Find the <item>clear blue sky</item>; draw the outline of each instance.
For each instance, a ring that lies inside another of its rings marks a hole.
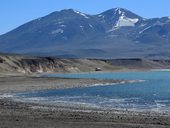
[[[46,15],[54,11],[58,11],[64,9],[72,8],[89,14],[96,14],[112,8],[119,7],[125,8],[130,10],[143,17],[148,18],[161,17],[166,16],[170,16],[170,0],[0,0],[0,34],[6,33],[7,32],[29,21]]]

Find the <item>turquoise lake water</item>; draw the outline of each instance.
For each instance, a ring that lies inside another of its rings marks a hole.
[[[126,84],[122,84],[102,86],[97,86],[81,88],[77,88],[57,90],[51,90],[20,93],[16,95],[19,96],[28,101],[32,101],[50,103],[56,103],[60,102],[74,104],[80,104],[106,108],[112,109],[133,110],[140,110],[155,111],[170,112],[170,71],[150,71],[148,72],[125,72],[103,73],[95,73],[73,74],[50,74],[46,76],[51,77],[55,77],[78,78],[82,78],[115,79],[139,80],[145,80],[144,82],[130,83]]]

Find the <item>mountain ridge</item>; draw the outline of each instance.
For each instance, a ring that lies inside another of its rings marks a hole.
[[[34,20],[24,24],[17,28],[7,33],[0,36],[0,52],[4,52],[24,54],[40,55],[53,56],[64,56],[95,58],[124,58],[128,57],[151,58],[158,58],[162,57],[169,58],[170,54],[167,47],[170,47],[170,18],[168,17],[157,18],[147,19],[140,16],[126,9],[120,8],[113,8],[99,14],[93,15],[86,14],[73,9],[65,9],[60,11],[56,11],[48,15]]]

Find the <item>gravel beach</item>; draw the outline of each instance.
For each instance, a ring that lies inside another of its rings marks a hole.
[[[0,99],[0,128],[170,128],[170,116],[167,114],[152,113],[136,112],[124,111],[110,110],[106,110],[94,108],[84,108],[63,106],[59,106],[42,105],[34,103],[30,103],[16,102],[10,98],[6,97]],[[21,76],[16,76],[7,77],[0,76],[0,94],[15,92],[21,92],[34,90],[53,89],[61,89],[68,88],[89,86],[93,84],[119,83],[124,80],[108,80],[86,79],[73,79],[53,78],[49,78]],[[127,80],[123,82],[128,82]]]

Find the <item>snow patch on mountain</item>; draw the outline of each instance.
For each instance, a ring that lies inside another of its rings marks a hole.
[[[135,22],[136,23],[140,20],[137,18],[133,18],[133,19],[126,16],[125,17],[125,12],[121,12],[121,16],[120,16],[118,21],[117,22],[115,27],[119,27],[128,26],[135,26]],[[120,11],[120,10],[121,9],[117,10]],[[119,11],[119,13],[120,13],[120,12]]]
[[[65,21],[59,20],[58,20],[56,24],[63,24],[64,22]]]
[[[76,10],[73,10],[74,12],[82,16],[87,19],[89,19],[89,17],[85,14]]]
[[[58,27],[66,28],[65,27],[67,26],[62,24]]]
[[[98,17],[100,17],[104,18],[104,15],[98,15]]]
[[[63,36],[62,39],[64,40],[68,40],[68,37],[67,36]]]
[[[152,27],[153,26],[149,26],[143,29],[143,30],[138,33],[141,34],[145,31]]]
[[[97,16],[101,19],[101,22],[105,23],[106,21],[105,20],[105,16],[100,14],[100,15]]]
[[[116,8],[115,11],[115,15],[118,11],[119,16],[122,12],[120,8]]]
[[[58,30],[54,30],[50,33],[53,34],[59,34],[60,33],[61,34],[65,31],[62,29],[56,29]]]
[[[140,27],[143,27],[147,25],[146,22],[145,24],[141,24]]]
[[[117,11],[115,12],[120,14],[120,16],[115,25],[109,30],[106,32],[111,32],[121,27],[126,27],[127,26],[134,27],[135,25],[139,20],[138,18],[130,18],[126,16],[125,17],[125,12],[123,12],[118,8],[115,10]]]
[[[135,22],[136,23],[140,20],[136,18],[134,19],[133,19],[123,16],[121,16],[117,22],[115,27],[119,27],[128,26],[135,26]]]
[[[81,30],[84,31],[84,26],[80,26]]]
[[[136,23],[140,20],[137,18],[130,18],[124,14],[127,12],[121,10],[121,8],[116,8],[115,10],[115,14],[118,14],[119,16],[119,18],[115,26],[116,27],[130,26],[135,26],[135,22]]]
[[[88,25],[92,28],[94,27],[90,24]]]

